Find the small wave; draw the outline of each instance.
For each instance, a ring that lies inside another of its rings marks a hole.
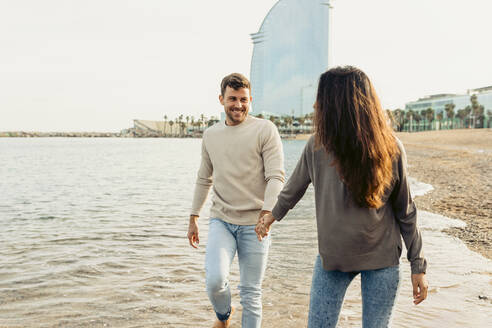
[[[94,267],[92,266],[84,266],[77,268],[77,269],[70,272],[69,273],[71,276],[84,278],[98,276],[102,274],[102,272]]]
[[[432,185],[425,183],[419,181],[414,178],[410,177],[408,177],[408,181],[409,180],[412,197],[421,196],[422,196],[431,191],[434,189]]]
[[[462,228],[466,227],[466,223],[461,220],[449,218],[442,215],[429,212],[425,211],[419,211],[422,215],[420,216],[421,220],[419,220],[419,225],[422,229],[427,230],[434,230],[441,231],[445,229],[456,227],[458,228]]]
[[[55,216],[43,216],[36,218],[39,220],[50,220],[57,219],[57,217]]]

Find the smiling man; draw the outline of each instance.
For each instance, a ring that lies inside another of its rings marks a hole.
[[[242,308],[242,328],[261,328],[262,309],[261,296],[261,285],[266,266],[270,239],[262,243],[256,238],[255,227],[259,217],[271,211],[284,182],[283,154],[281,141],[275,125],[270,121],[253,117],[248,115],[251,99],[249,82],[242,74],[234,73],[225,77],[222,81],[219,99],[224,108],[226,120],[218,123],[205,131],[202,142],[201,164],[198,172],[189,223],[188,238],[191,246],[197,249],[199,242],[199,232],[197,220],[211,187],[213,191],[212,206],[210,212],[209,229],[205,263],[207,292],[217,317],[214,327],[230,327],[230,316],[234,309],[231,304],[231,295],[228,280],[231,263],[237,252],[240,272],[240,296]]]

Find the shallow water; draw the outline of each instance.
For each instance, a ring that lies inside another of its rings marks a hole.
[[[197,168],[199,164],[200,139],[79,139],[73,138],[7,139],[0,140],[0,327],[210,327],[214,317],[204,289],[204,254],[207,237],[207,219],[200,219],[201,246],[199,250],[190,249],[186,238],[187,220]],[[409,264],[403,259],[404,278],[393,321],[395,327],[483,327],[492,325],[492,265],[490,260],[468,250],[461,241],[442,233],[443,228],[464,223],[421,211],[419,216],[429,268],[430,296],[424,303],[418,306],[412,304]],[[312,188],[304,198],[285,220],[273,227],[273,240],[264,286],[264,327],[305,327],[312,267],[317,251]],[[349,288],[340,319],[339,327],[359,327],[361,314],[360,293],[360,280],[356,279]],[[287,173],[291,172],[304,145],[304,141],[284,141]],[[230,273],[234,304],[238,307],[233,327],[240,327],[237,260]],[[431,186],[412,181],[414,194],[426,192]],[[201,216],[207,217],[208,209]]]

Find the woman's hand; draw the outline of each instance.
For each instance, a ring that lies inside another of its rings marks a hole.
[[[412,284],[413,288],[413,292],[414,304],[417,305],[419,304],[427,298],[428,286],[427,279],[426,281],[425,273],[421,273],[417,274],[412,274],[411,277]]]
[[[255,231],[257,235],[259,241],[262,241],[262,238],[268,235],[270,228],[270,227],[275,220],[275,219],[271,213],[270,211],[259,218],[258,222],[255,228]]]

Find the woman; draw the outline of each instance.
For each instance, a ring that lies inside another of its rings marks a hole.
[[[347,66],[330,69],[320,76],[315,107],[315,134],[310,138],[294,171],[279,196],[272,213],[264,216],[259,220],[256,230],[259,239],[267,235],[274,220],[280,221],[301,199],[310,183],[314,185],[319,253],[315,263],[311,291],[308,327],[336,327],[347,286],[357,274],[361,274],[363,313],[363,327],[385,327],[389,325],[400,282],[399,260],[402,248],[401,242],[402,236],[407,248],[407,257],[411,264],[414,303],[419,304],[426,298],[428,286],[425,275],[427,265],[422,252],[422,238],[416,223],[416,208],[411,197],[407,177],[405,152],[401,143],[393,134],[387,122],[373,86],[366,75],[357,68]]]

